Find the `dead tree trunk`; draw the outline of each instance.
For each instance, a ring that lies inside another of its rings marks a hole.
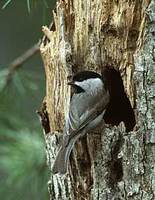
[[[51,200],[108,200],[117,199],[148,200],[155,199],[155,109],[155,38],[155,1],[141,0],[126,1],[98,0],[61,0],[57,2],[56,9],[53,13],[54,21],[51,30],[43,26],[43,30],[47,38],[41,44],[40,49],[45,68],[46,76],[46,97],[44,101],[42,110],[40,113],[45,135],[47,159],[49,167],[51,169],[58,147],[58,135],[63,132],[64,120],[66,113],[67,115],[70,99],[70,90],[67,85],[67,79],[73,74],[78,71],[88,69],[94,70],[100,72],[106,67],[113,66],[121,75],[126,93],[129,98],[136,117],[136,125],[132,131],[127,132],[123,122],[117,126],[107,125],[97,134],[92,133],[79,140],[76,145],[71,156],[69,169],[69,173],[65,176],[55,175],[51,175],[48,185]],[[126,122],[130,124],[131,119],[126,116]],[[118,110],[124,109],[120,106]]]

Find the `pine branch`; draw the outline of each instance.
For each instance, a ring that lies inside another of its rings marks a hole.
[[[14,61],[10,63],[7,76],[6,77],[6,84],[4,85],[8,85],[10,82],[15,71],[19,69],[23,63],[24,63],[39,51],[39,47],[40,41],[39,42],[33,45],[30,49],[26,50],[26,52],[25,52],[14,60]]]
[[[3,89],[9,84],[12,79],[12,77],[15,71],[19,69],[22,65],[24,63],[34,55],[39,52],[39,47],[41,42],[45,44],[48,40],[47,36],[44,35],[41,41],[40,39],[39,42],[33,45],[30,49],[26,50],[23,54],[18,57],[13,61],[11,62],[9,66],[7,75],[6,76],[6,83],[4,85]],[[49,27],[49,29],[54,31],[55,29],[55,25],[53,21],[52,22]]]

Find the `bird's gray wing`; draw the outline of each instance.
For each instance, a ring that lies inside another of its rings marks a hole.
[[[109,100],[109,94],[108,92],[103,95],[93,96],[89,97],[87,94],[83,95],[74,95],[71,101],[69,115],[66,124],[67,124],[65,132],[65,138],[66,142],[64,143],[68,143],[67,141],[74,137],[76,135],[81,131],[92,121],[100,114],[104,111],[106,107]]]

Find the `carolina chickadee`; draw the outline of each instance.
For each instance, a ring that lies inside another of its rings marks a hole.
[[[67,172],[67,168],[70,154],[76,141],[82,136],[94,129],[102,122],[106,107],[109,102],[109,92],[106,86],[105,80],[103,79],[101,75],[95,72],[91,71],[83,71],[74,75],[72,82],[67,83],[74,88],[74,92],[71,99],[68,117],[67,117],[65,125],[63,137],[61,146],[56,157],[52,170],[54,175],[57,173],[64,174]]]

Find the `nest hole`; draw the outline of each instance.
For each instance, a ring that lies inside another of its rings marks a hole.
[[[126,129],[126,132],[132,131],[136,123],[134,111],[131,105],[130,101],[125,92],[125,91],[122,79],[120,74],[119,71],[118,71],[111,67],[105,67],[102,73],[103,78],[106,80],[106,84],[109,90],[110,94],[110,101],[106,110],[104,117],[105,123],[113,125],[119,125],[120,122],[123,121],[125,125]]]

